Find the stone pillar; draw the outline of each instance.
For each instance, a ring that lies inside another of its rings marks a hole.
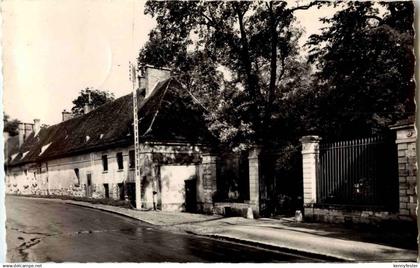
[[[304,208],[310,208],[317,202],[317,191],[316,187],[317,183],[317,170],[319,162],[319,145],[321,138],[317,136],[305,136],[300,139],[302,146],[302,153],[303,175],[303,193]],[[305,210],[305,214],[308,214],[306,209]]]
[[[249,201],[255,216],[258,217],[260,213],[260,160],[261,146],[255,146],[250,149],[248,158],[249,164]]]
[[[398,152],[399,186],[399,213],[400,217],[410,218],[416,220],[417,195],[416,190],[417,185],[416,180],[417,173],[416,158],[416,133],[413,122],[408,124],[396,125],[391,128],[396,131],[396,141]]]
[[[211,153],[207,153],[202,155],[202,195],[201,193],[203,206],[202,208],[203,212],[208,212],[206,213],[212,212],[213,208],[213,197],[217,190],[217,156]]]

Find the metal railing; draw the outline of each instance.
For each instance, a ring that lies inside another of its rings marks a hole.
[[[368,206],[392,209],[398,204],[398,179],[397,154],[395,142],[391,140],[381,137],[371,137],[359,139],[320,144],[320,152],[318,168],[317,195],[317,203],[321,204],[357,206]]]

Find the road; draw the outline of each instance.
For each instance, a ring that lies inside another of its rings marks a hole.
[[[266,250],[244,245],[199,237],[192,235],[171,233],[145,223],[106,212],[66,204],[52,200],[6,196],[6,218],[7,262],[152,262],[311,262],[315,260],[296,255]]]

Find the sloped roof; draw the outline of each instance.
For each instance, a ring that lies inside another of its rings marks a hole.
[[[197,143],[204,144],[214,144],[216,141],[215,137],[210,133],[206,125],[203,115],[203,108],[193,101],[192,97],[188,93],[175,78],[171,78],[158,84],[150,96],[144,100],[139,108],[139,124],[140,140],[155,141],[170,141]]]
[[[88,151],[96,151],[118,145],[125,146],[133,143],[133,137],[132,124],[133,120],[132,107],[132,94],[128,94],[113,101],[105,104],[88,113],[40,130],[36,135],[32,132],[18,151],[18,156],[7,164],[16,165],[77,154]],[[158,83],[150,96],[139,101],[139,123],[140,141],[180,142],[201,143],[214,143],[215,139],[208,130],[204,121],[203,112],[175,79],[171,78],[165,81]]]

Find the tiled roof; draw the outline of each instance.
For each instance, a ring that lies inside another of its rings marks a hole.
[[[114,146],[126,146],[133,143],[132,123],[133,119],[132,108],[132,94],[128,94],[113,101],[105,104],[88,113],[46,128],[42,128],[36,136],[32,132],[18,151],[18,156],[9,161],[9,165],[16,165],[73,155],[89,151],[96,151]],[[204,121],[203,112],[182,87],[175,79],[171,78],[165,81],[158,83],[150,96],[139,103],[139,119],[140,141],[180,142],[199,143],[214,143],[215,139],[208,130]]]

